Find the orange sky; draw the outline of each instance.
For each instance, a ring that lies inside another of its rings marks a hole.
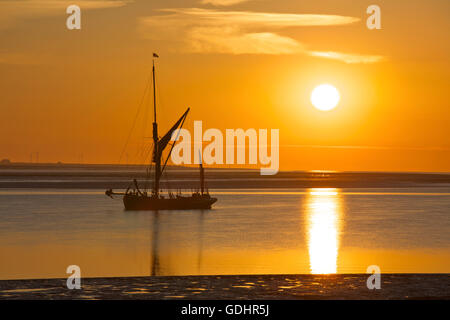
[[[192,108],[185,127],[192,128],[193,120],[203,120],[203,128],[270,128],[280,129],[280,170],[297,170],[450,171],[450,106],[448,96],[450,77],[448,29],[450,2],[445,0],[351,1],[347,0],[323,1],[198,0],[192,1],[120,1],[76,0],[82,10],[82,30],[67,31],[65,7],[72,1],[0,1],[0,158],[29,162],[31,153],[39,152],[39,162],[117,163],[146,85],[151,66],[151,52],[158,51],[158,94],[161,134],[188,106]],[[312,107],[309,99],[312,89],[322,83],[331,83],[340,90],[341,100],[336,109],[325,113]],[[140,138],[151,135],[151,124],[143,134],[144,109],[142,109],[128,151],[130,163],[135,161]],[[366,29],[366,7],[375,2],[381,7],[382,30]],[[334,52],[335,59],[317,57],[318,53]]]

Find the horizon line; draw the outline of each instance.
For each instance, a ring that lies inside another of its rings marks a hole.
[[[291,170],[279,170],[278,173],[283,172],[285,173],[290,172],[296,172],[324,174],[329,173],[394,173],[417,174],[450,174],[450,171],[412,171],[414,170],[406,171],[378,170],[345,170],[311,169],[293,169]],[[15,162],[11,161],[10,163],[0,163],[0,169],[3,167],[18,165],[43,166],[97,166],[136,167],[146,167],[150,164],[128,164],[106,163],[89,163],[67,162]],[[227,167],[209,166],[206,168],[224,170],[255,171],[259,171],[261,168],[257,168],[235,167],[237,168]],[[199,166],[194,164],[188,165],[178,165],[168,164],[167,166],[170,168],[193,169]]]

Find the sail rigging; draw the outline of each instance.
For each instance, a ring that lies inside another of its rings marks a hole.
[[[185,112],[180,118],[164,136],[159,140],[158,145],[158,149],[161,153],[164,150],[170,141],[173,133],[176,130],[180,127],[180,129],[190,109],[189,107]]]
[[[162,169],[161,168],[161,163],[162,153],[169,143],[171,141],[172,135],[176,130],[182,127],[190,109],[189,107],[175,124],[171,127],[167,133],[160,139],[158,135],[157,116],[156,93],[156,88],[155,65],[153,60],[152,74],[153,82],[153,99],[154,111],[153,134],[154,148],[152,162],[156,163],[155,164],[155,181],[153,189],[153,194],[158,197],[159,193],[159,182],[162,174],[165,168],[167,163],[167,158]],[[153,57],[159,57],[158,55],[154,54]],[[170,152],[173,150],[171,148]]]
[[[167,132],[160,138],[158,134],[157,113],[156,90],[155,62],[153,58],[152,78],[153,80],[153,106],[154,110],[153,129],[153,155],[150,163],[155,163],[154,170],[154,183],[151,196],[147,194],[147,188],[146,184],[144,190],[140,189],[137,180],[133,179],[134,189],[128,187],[125,192],[115,192],[111,189],[106,190],[105,194],[110,197],[117,195],[123,196],[123,202],[126,210],[164,210],[209,209],[217,200],[217,198],[211,197],[208,192],[204,187],[204,169],[202,164],[200,164],[200,188],[201,192],[193,192],[191,196],[183,196],[180,191],[176,196],[169,191],[168,198],[160,194],[160,180],[177,140],[173,142],[162,167],[161,166],[162,154],[169,144],[173,136],[177,129],[181,129],[191,108],[188,108]],[[150,171],[152,167],[151,165],[146,176],[150,179]],[[152,57],[157,58],[160,57],[154,53]]]

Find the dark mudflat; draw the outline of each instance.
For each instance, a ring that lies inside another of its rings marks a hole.
[[[450,299],[450,274],[381,274],[381,290],[369,290],[366,285],[368,274],[351,274],[347,275],[250,275],[228,276],[176,276],[101,278],[88,278],[82,279],[80,290],[67,290],[65,279],[5,280],[0,281],[0,299],[428,299]]]

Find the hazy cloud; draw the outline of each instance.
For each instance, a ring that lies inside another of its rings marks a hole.
[[[252,1],[250,0],[201,0],[200,3],[203,4],[210,4],[216,6],[229,6],[240,3],[245,2]]]
[[[261,12],[237,11],[223,11],[207,9],[193,8],[182,8],[178,9],[161,9],[160,12],[168,12],[169,15],[154,17],[149,17],[148,19],[158,18],[163,19],[169,18],[183,21],[188,20],[193,23],[206,23],[216,25],[224,25],[233,23],[242,27],[281,27],[304,26],[321,26],[342,25],[349,24],[360,21],[360,18],[336,15],[310,14],[265,13]]]
[[[159,11],[167,14],[141,18],[140,23],[140,30],[144,37],[155,40],[182,39],[181,50],[192,52],[207,53],[252,54],[292,54],[299,53],[308,54],[309,52],[302,43],[292,38],[280,35],[276,32],[287,27],[314,26],[328,26],[347,25],[360,21],[359,18],[337,15],[303,14],[269,13],[241,11],[223,11],[193,8],[186,8],[182,9],[163,9]]]
[[[354,54],[350,54],[335,52],[323,52],[311,51],[307,52],[312,56],[320,57],[330,59],[342,61],[349,64],[358,63],[363,63],[367,64],[379,62],[385,59],[383,56],[375,55],[366,55]]]
[[[221,28],[213,28],[209,27],[203,28],[197,27],[190,30],[190,39],[189,48],[191,52],[206,53],[220,53],[243,54],[291,54],[299,52],[303,50],[303,46],[298,42],[291,38],[278,35],[274,33],[267,32],[253,33],[242,33],[237,29],[233,27]]]
[[[65,9],[70,5],[75,4],[79,6],[82,10],[99,9],[105,8],[120,7],[132,2],[131,0],[51,0],[0,0],[0,29],[10,28],[22,21],[36,17],[42,17],[60,15],[63,19],[61,24],[61,28],[66,28],[64,20],[68,16]],[[0,52],[0,64],[20,65],[27,64],[38,64],[38,59],[28,54],[17,52]]]
[[[376,146],[354,145],[295,145],[289,144],[291,145],[280,145],[280,147],[293,148],[328,149],[350,149],[373,150],[394,150],[415,151],[450,151],[450,147],[434,146],[424,147],[402,146]]]
[[[121,7],[133,1],[131,0],[52,0],[0,0],[0,28],[10,27],[16,23],[28,18],[55,15],[59,14],[63,16],[67,16],[65,10],[69,5],[76,4],[82,9],[96,9],[116,7]]]

